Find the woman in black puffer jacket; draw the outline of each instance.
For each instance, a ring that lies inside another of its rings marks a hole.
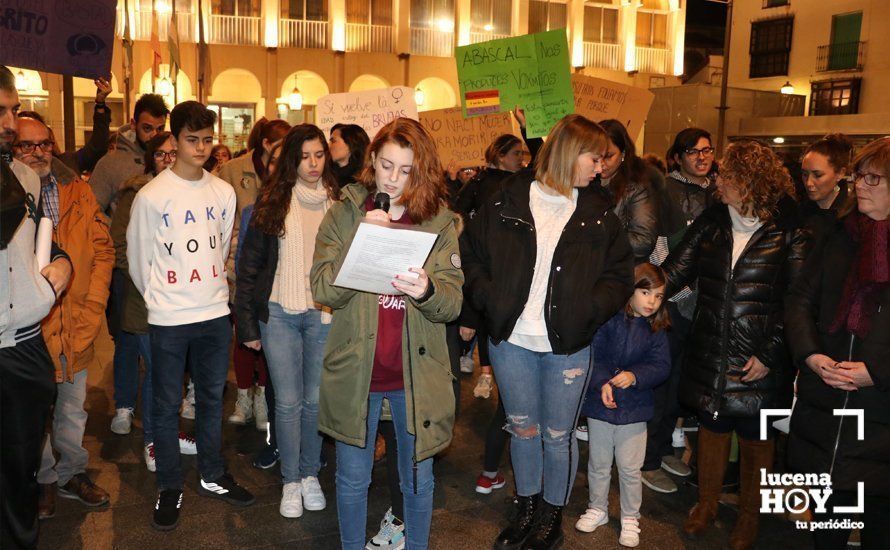
[[[886,175],[890,173],[890,140],[873,141],[860,152],[854,162],[858,210],[835,222],[818,254],[808,259],[802,275],[792,288],[786,303],[786,334],[793,357],[801,366],[797,384],[798,398],[792,417],[788,453],[789,466],[798,473],[830,473],[833,492],[827,503],[827,516],[816,517],[817,521],[850,518],[851,514],[834,514],[834,506],[854,506],[859,502],[858,483],[864,486],[864,512],[860,518],[865,523],[860,536],[864,548],[890,548],[890,403],[890,207],[890,192]],[[849,528],[814,531],[816,549],[846,548]],[[856,419],[836,415],[834,411],[841,409],[863,411],[864,439],[858,437]]]
[[[697,278],[699,293],[691,326],[680,389],[680,402],[699,413],[700,424],[698,448],[699,500],[683,528],[690,537],[700,534],[715,517],[733,430],[739,435],[741,462],[741,490],[738,521],[729,541],[731,549],[751,547],[757,535],[760,468],[771,468],[774,448],[772,439],[759,440],[759,409],[790,406],[792,396],[790,363],[783,340],[783,296],[800,270],[810,242],[809,233],[801,227],[791,179],[774,152],[757,142],[737,142],[728,146],[717,182],[717,193],[722,203],[708,208],[695,221],[662,266],[668,277],[668,297]]]

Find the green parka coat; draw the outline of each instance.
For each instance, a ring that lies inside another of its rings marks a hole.
[[[319,430],[339,441],[364,448],[367,436],[368,400],[375,349],[378,317],[378,295],[332,285],[365,212],[363,207],[369,191],[359,184],[351,184],[342,189],[342,200],[331,207],[319,228],[310,278],[314,300],[333,309],[333,319],[326,346],[319,401]],[[460,266],[458,239],[459,217],[443,206],[433,218],[422,223],[418,227],[438,234],[438,238],[424,266],[434,290],[430,297],[421,302],[406,296],[406,323],[402,334],[403,371],[407,408],[408,431],[416,436],[414,461],[418,462],[433,456],[447,447],[451,441],[455,406],[449,358],[445,334],[445,323],[455,319],[461,311],[463,275]]]

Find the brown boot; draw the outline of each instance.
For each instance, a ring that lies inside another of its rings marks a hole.
[[[699,490],[699,501],[691,510],[683,528],[684,533],[690,538],[694,538],[703,532],[717,515],[718,500],[727,466],[731,441],[731,433],[722,434],[709,431],[701,426],[698,431],[697,454],[697,459]]]
[[[51,518],[55,515],[57,483],[53,483],[51,484],[39,484],[38,517],[41,520]]]
[[[739,437],[740,459],[740,481],[739,514],[738,518],[729,540],[729,546],[731,550],[744,550],[752,548],[757,537],[760,503],[760,473],[762,468],[768,472],[772,469],[774,454],[774,441],[747,440]]]

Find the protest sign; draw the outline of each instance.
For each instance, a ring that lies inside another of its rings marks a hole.
[[[67,2],[52,0],[0,0],[0,64],[48,72],[88,78],[108,77],[110,73],[113,47],[116,6],[116,0],[82,0]]]
[[[355,124],[361,126],[372,140],[381,128],[396,118],[403,117],[419,120],[414,95],[414,90],[408,87],[400,86],[367,91],[329,94],[320,98],[317,107],[317,124],[325,134],[329,135],[331,127],[337,124]]]
[[[606,119],[617,119],[623,123],[632,139],[637,139],[654,100],[654,94],[648,90],[593,77],[577,74],[573,74],[571,79],[575,102],[575,112],[596,122]]]
[[[546,135],[554,123],[564,116],[573,112],[573,101],[568,50],[565,29],[495,40],[456,48],[456,59],[462,108],[466,117],[509,111],[518,105],[524,109],[527,121],[527,132],[529,137],[538,137]]]
[[[457,168],[481,166],[485,165],[484,153],[489,144],[502,134],[512,134],[522,138],[514,126],[512,115],[508,113],[500,113],[464,118],[460,107],[456,107],[423,112],[419,113],[420,122],[434,140],[443,168],[453,164]]]

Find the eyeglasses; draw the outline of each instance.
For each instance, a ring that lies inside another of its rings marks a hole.
[[[153,154],[153,158],[157,161],[165,160],[170,161],[175,161],[178,153],[174,150],[169,152],[159,151],[155,151]]]
[[[14,146],[20,150],[23,154],[31,154],[38,148],[45,153],[52,151],[54,144],[53,140],[45,140],[41,142],[35,142],[23,141],[17,142]]]
[[[853,178],[854,182],[858,182],[859,180],[863,180],[866,185],[873,187],[880,185],[881,180],[885,178],[885,176],[880,174],[875,173],[857,172],[853,172]]]
[[[700,155],[704,157],[708,157],[712,156],[715,150],[714,147],[704,147],[700,149],[692,148],[688,148],[684,150],[684,154],[690,157],[696,157]]]

